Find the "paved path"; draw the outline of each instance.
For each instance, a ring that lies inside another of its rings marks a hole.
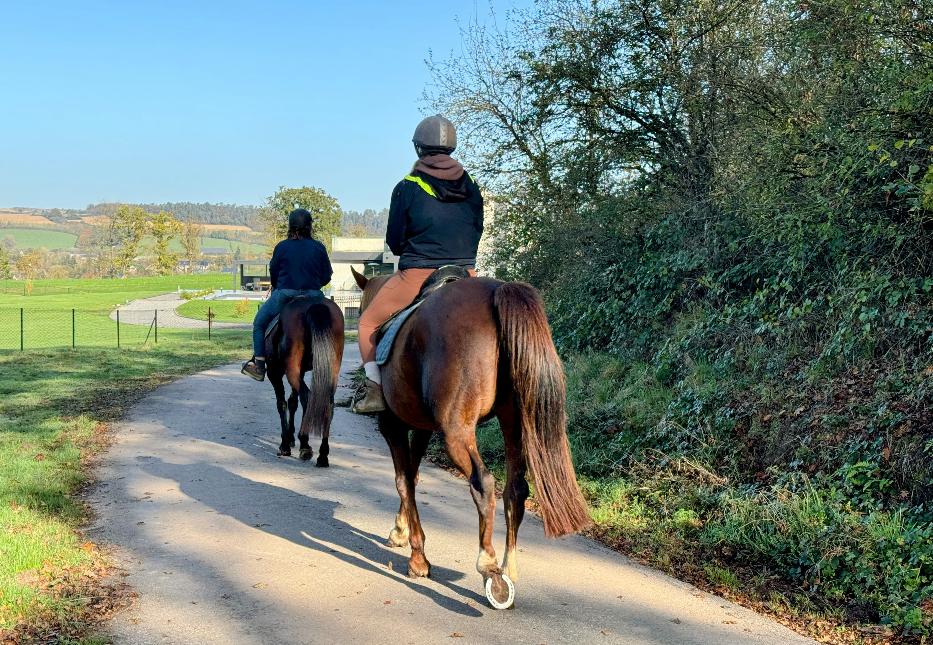
[[[206,329],[208,325],[207,321],[183,317],[177,313],[177,307],[186,302],[177,293],[170,293],[143,299],[134,300],[124,305],[119,307],[121,323],[144,325],[150,325],[154,317],[154,311],[158,310],[158,323],[160,328]],[[211,326],[215,329],[249,329],[253,325],[244,323],[216,322]],[[116,311],[109,314],[112,320],[116,320]]]
[[[475,569],[477,518],[465,482],[425,463],[418,491],[433,578],[413,581],[405,576],[408,551],[383,546],[398,504],[388,452],[372,421],[337,409],[329,469],[275,456],[277,424],[271,387],[242,377],[233,365],[210,370],[165,386],[143,399],[113,433],[117,440],[97,473],[100,482],[91,496],[96,515],[92,538],[114,545],[140,600],[109,624],[115,643],[219,643],[240,645],[286,643],[543,643],[734,644],[811,642],[752,612],[639,565],[583,537],[545,540],[540,520],[528,516],[521,530],[516,609],[497,612],[487,607]],[[502,550],[504,541],[500,501],[496,545]],[[352,347],[347,347],[350,367],[359,359]]]

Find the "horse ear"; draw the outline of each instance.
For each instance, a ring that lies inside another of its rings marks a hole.
[[[364,290],[369,280],[363,275],[358,272],[351,265],[351,271],[356,282],[360,289]]]

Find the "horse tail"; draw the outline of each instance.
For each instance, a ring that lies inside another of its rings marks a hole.
[[[537,499],[543,518],[546,536],[556,537],[581,530],[591,523],[586,503],[577,483],[566,432],[567,419],[565,409],[566,385],[562,365],[554,345],[541,298],[533,287],[524,283],[504,283],[495,290],[493,300],[498,319],[500,344],[508,361],[526,457],[535,481]]]
[[[337,386],[337,357],[332,315],[328,306],[323,303],[310,306],[304,314],[306,344],[310,345],[312,354],[311,381],[308,399],[308,407],[302,418],[300,433],[316,437],[323,437],[329,429],[333,415],[334,394]]]

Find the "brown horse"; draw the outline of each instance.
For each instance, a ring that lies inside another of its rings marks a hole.
[[[578,531],[591,523],[587,508],[577,484],[566,435],[565,382],[562,366],[554,346],[540,296],[532,286],[522,283],[507,283],[487,278],[467,278],[441,287],[414,312],[397,336],[390,360],[380,370],[388,410],[379,416],[379,429],[387,441],[394,462],[400,507],[388,541],[391,546],[410,544],[409,576],[428,576],[431,568],[424,554],[424,536],[415,501],[416,474],[433,432],[442,432],[449,457],[467,479],[479,516],[479,552],[476,567],[483,578],[487,598],[496,609],[512,606],[517,575],[516,544],[529,490],[525,477],[527,464],[535,478],[537,499],[547,535],[554,537]],[[507,456],[507,481],[503,495],[507,529],[505,558],[500,568],[492,542],[496,498],[494,477],[484,465],[476,445],[475,427],[494,416],[499,420]],[[388,277],[365,278],[354,271],[356,282],[363,290],[361,309],[365,309]]]
[[[267,374],[275,392],[281,427],[281,442],[277,455],[289,456],[294,445],[294,418],[300,398],[303,411],[299,436],[300,446],[299,455],[302,461],[310,460],[313,455],[308,436],[322,437],[316,466],[323,467],[328,466],[330,424],[333,416],[333,402],[344,345],[344,319],[340,308],[331,300],[315,301],[308,298],[299,297],[286,304],[280,314],[280,326],[265,338],[265,352],[267,359]],[[286,404],[283,381],[284,376],[292,390]],[[304,381],[304,375],[309,370],[312,374],[310,390]]]

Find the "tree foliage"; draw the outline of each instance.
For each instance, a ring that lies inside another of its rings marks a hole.
[[[854,471],[872,470],[871,505],[903,511],[905,540],[929,523],[928,505],[933,501],[933,445],[920,429],[929,424],[930,390],[921,376],[933,357],[933,5],[915,0],[867,0],[670,2],[666,0],[541,0],[532,9],[512,13],[508,29],[468,28],[463,35],[465,54],[455,61],[432,62],[436,90],[432,106],[457,121],[464,141],[460,149],[496,202],[492,259],[501,277],[528,279],[544,291],[555,336],[564,352],[609,352],[625,364],[638,364],[671,398],[662,417],[624,434],[617,429],[634,419],[603,408],[611,423],[582,410],[586,424],[601,428],[583,443],[618,468],[661,453],[671,460],[682,454],[751,487],[774,475],[782,485],[820,475],[828,491],[849,490]],[[829,566],[784,543],[772,563],[798,562],[787,574],[800,580],[814,576],[838,596],[855,597],[885,621],[925,632],[932,626],[918,606],[933,590],[933,561],[913,562],[915,551],[900,550],[871,580],[892,580],[882,592],[851,566],[848,552]],[[880,376],[866,398],[880,403],[869,411],[853,406],[838,414],[853,425],[836,450],[817,450],[828,412],[799,427],[788,421],[783,433],[768,434],[755,406],[773,396],[790,400],[816,382],[816,392],[798,405],[801,414],[845,370],[881,374],[900,385],[885,392]],[[833,492],[843,511],[851,513],[851,502]],[[916,576],[911,583],[896,573],[909,567]],[[718,387],[700,387],[712,372]],[[750,433],[747,445],[736,437],[740,430]]]
[[[182,224],[181,233],[181,242],[183,249],[183,257],[188,263],[188,271],[193,270],[195,262],[201,257],[201,238],[204,233],[204,228],[200,224],[191,221],[187,221]]]
[[[171,251],[170,246],[171,241],[182,231],[182,224],[170,212],[162,211],[149,217],[148,228],[154,239],[155,263],[155,268],[160,275],[169,275],[176,270],[178,262],[178,254]]]
[[[287,235],[289,213],[296,208],[304,208],[312,214],[313,222],[313,236],[320,241],[330,250],[333,236],[340,235],[341,211],[338,201],[320,188],[311,187],[289,188],[282,186],[276,193],[268,198],[266,207],[258,214],[271,247]]]

